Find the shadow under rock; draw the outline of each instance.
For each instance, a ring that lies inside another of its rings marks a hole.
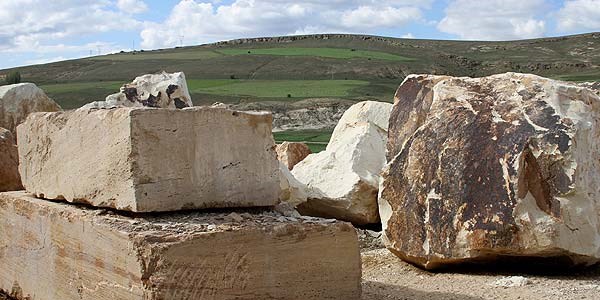
[[[428,292],[416,290],[407,287],[388,284],[372,281],[365,281],[362,285],[362,300],[385,300],[383,299],[400,300],[425,299],[432,300],[482,300],[483,298],[457,294],[440,292]]]

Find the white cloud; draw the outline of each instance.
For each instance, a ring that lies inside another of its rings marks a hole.
[[[147,11],[148,7],[146,3],[142,0],[118,0],[117,3],[117,7],[122,11],[126,13],[135,14],[139,14]]]
[[[415,37],[412,33],[408,33],[401,36],[403,38],[410,39],[414,39]]]
[[[541,37],[545,35],[546,29],[546,22],[536,16],[545,10],[546,4],[544,0],[489,0],[485,1],[475,0],[455,0],[450,3],[446,9],[446,16],[439,22],[437,27],[439,31],[457,35],[462,39],[475,40],[506,40]]]
[[[114,10],[114,3],[106,0],[70,0],[56,1],[34,0],[6,1],[2,0],[0,4],[0,52],[28,52],[45,51],[44,47],[48,45],[57,45],[70,38],[80,38],[87,35],[117,30],[140,28],[142,23],[133,19],[127,14]]]
[[[586,30],[593,31],[600,31],[600,0],[567,0],[557,14],[557,26],[559,31],[564,32],[569,32]]]
[[[218,5],[206,0],[182,0],[174,7],[165,21],[161,23],[147,22],[141,33],[143,48],[167,47],[179,44],[182,35],[186,44],[195,44],[242,37],[299,34],[331,32],[346,33],[374,33],[378,30],[400,28],[411,22],[418,21],[423,22],[422,9],[430,7],[432,0],[419,1],[397,0],[332,0],[328,1],[310,0],[301,2],[289,0],[237,0],[230,4]]]

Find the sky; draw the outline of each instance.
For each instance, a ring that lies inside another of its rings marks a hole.
[[[53,0],[0,0],[0,69],[131,50],[167,48],[178,46],[194,45],[238,38],[320,33],[351,33],[422,39],[484,40],[510,40],[564,35],[600,31],[600,0],[328,0],[290,1],[286,0]]]

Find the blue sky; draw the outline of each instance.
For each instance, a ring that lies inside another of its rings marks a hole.
[[[368,0],[315,0],[299,1],[277,0],[30,0],[0,0],[0,68],[5,68],[117,52],[122,50],[167,48],[181,45],[192,45],[245,37],[319,33],[353,33],[425,39],[489,40],[510,40],[600,31],[600,0]]]

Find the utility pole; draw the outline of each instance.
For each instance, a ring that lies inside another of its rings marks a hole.
[[[101,47],[99,44],[97,47],[97,54],[100,55],[101,53]]]
[[[180,47],[183,47],[183,43],[184,35],[181,35],[179,36],[180,40]]]
[[[132,40],[132,51],[135,51],[135,40],[136,39]]]

